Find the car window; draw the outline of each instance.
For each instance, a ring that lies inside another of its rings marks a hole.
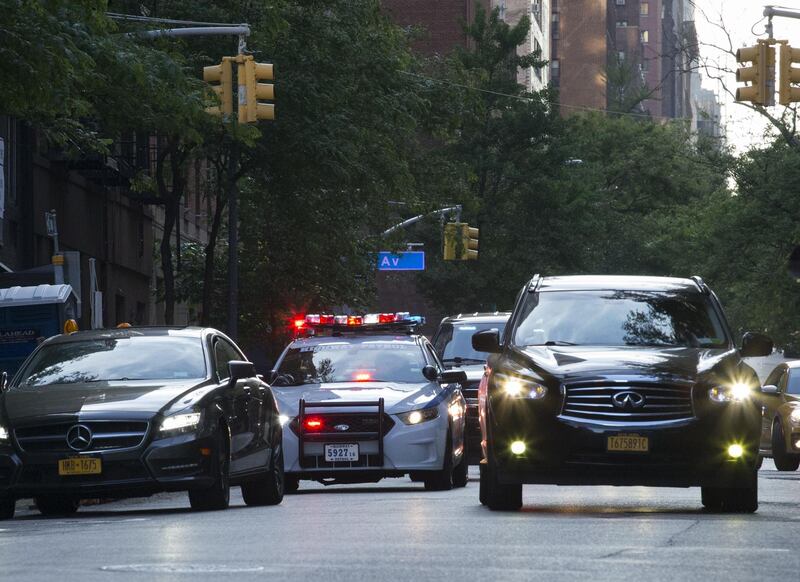
[[[770,385],[779,386],[781,378],[784,368],[782,367],[778,367],[772,371],[767,378],[764,385]]]
[[[356,382],[363,381],[411,383],[423,382],[422,368],[426,363],[423,353],[417,343],[377,340],[356,343],[336,342],[290,347],[278,365],[279,384],[290,385],[342,382]]]
[[[663,292],[611,290],[607,291],[553,291],[530,294],[518,318],[513,335],[514,344],[520,346],[543,345],[581,345],[726,348],[729,344],[723,325],[710,302],[702,294]]]
[[[785,391],[786,393],[794,395],[800,395],[800,370],[796,369],[791,369],[787,375],[788,377],[788,382],[786,382]]]
[[[17,386],[21,388],[47,385],[110,381],[197,379],[206,378],[206,367],[201,338],[166,336],[134,336],[127,337],[95,339],[52,344],[43,346],[20,374]]]
[[[463,322],[465,323],[446,324],[447,329],[442,329],[435,339],[435,344],[437,353],[445,364],[462,363],[482,363],[486,361],[487,354],[475,351],[472,347],[472,337],[475,333],[489,329],[496,329],[502,336],[505,326],[505,322]]]
[[[218,377],[220,381],[224,380],[230,377],[228,362],[236,360],[240,360],[242,357],[234,347],[222,338],[216,340],[214,345],[215,363]]]

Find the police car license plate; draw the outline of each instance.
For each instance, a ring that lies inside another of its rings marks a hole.
[[[330,462],[342,462],[357,461],[359,457],[359,444],[324,444],[325,461]]]
[[[648,437],[634,434],[625,434],[623,435],[609,436],[607,442],[607,450],[610,452],[628,452],[645,453],[649,451],[649,441]]]
[[[71,458],[58,460],[58,471],[60,476],[98,474],[102,474],[102,462],[100,458],[82,457],[75,457]]]

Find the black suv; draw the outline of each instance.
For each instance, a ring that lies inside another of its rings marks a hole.
[[[447,368],[461,370],[467,374],[467,381],[462,384],[462,392],[467,404],[466,419],[466,431],[467,459],[470,464],[476,464],[481,460],[480,431],[478,411],[478,386],[483,375],[486,361],[486,354],[474,350],[471,341],[472,336],[479,331],[494,329],[502,334],[511,312],[476,313],[478,312],[447,317],[442,320],[432,342],[441,360]]]
[[[522,288],[504,334],[486,330],[472,336],[474,349],[491,353],[478,393],[484,457],[480,469],[480,499],[492,509],[518,509],[522,504],[522,484],[597,485],[701,486],[703,505],[710,510],[752,512],[758,508],[757,469],[761,413],[758,401],[759,381],[754,371],[742,361],[742,357],[769,355],[773,342],[762,334],[746,333],[738,350],[718,299],[699,276],[690,279],[606,276],[536,277]]]

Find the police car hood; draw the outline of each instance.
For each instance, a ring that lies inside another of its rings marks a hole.
[[[278,402],[278,407],[281,414],[295,417],[299,412],[299,403],[301,399],[305,400],[307,408],[313,409],[312,403],[333,403],[346,404],[350,402],[367,403],[373,401],[377,407],[379,399],[383,397],[385,413],[395,414],[438,404],[449,387],[441,385],[437,382],[405,383],[381,382],[344,382],[340,383],[306,384],[298,386],[273,386],[272,389]],[[371,411],[368,407],[345,406],[327,410],[335,412]]]

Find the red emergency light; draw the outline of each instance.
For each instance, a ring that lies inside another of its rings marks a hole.
[[[317,417],[306,417],[303,424],[305,430],[310,431],[318,431],[322,429],[324,424],[321,418]]]

